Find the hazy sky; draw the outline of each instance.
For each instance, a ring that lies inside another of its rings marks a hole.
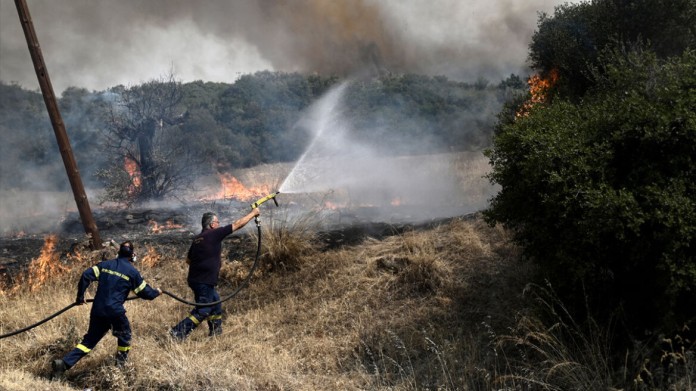
[[[456,80],[473,81],[481,76],[497,83],[511,73],[526,74],[525,64],[529,40],[536,27],[539,12],[553,13],[554,7],[565,2],[558,0],[224,0],[27,0],[30,11],[54,89],[58,95],[70,85],[99,91],[119,84],[132,85],[162,76],[173,70],[176,78],[185,82],[196,80],[232,82],[241,75],[263,70],[291,71],[347,74],[364,69],[443,75]],[[38,84],[13,0],[0,0],[0,81],[15,82],[29,89],[38,89]]]

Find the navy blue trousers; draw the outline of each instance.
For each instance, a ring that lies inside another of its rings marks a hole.
[[[79,344],[72,350],[64,356],[63,360],[68,368],[74,366],[77,362],[91,351],[110,329],[117,340],[118,345],[116,358],[120,363],[126,360],[131,347],[131,329],[129,321],[125,314],[116,316],[110,317],[90,316],[90,321],[88,330]]]
[[[191,311],[189,316],[185,318],[172,328],[171,333],[172,336],[179,339],[185,339],[202,321],[206,320],[209,328],[209,336],[221,334],[222,330],[222,305],[219,303],[212,306],[197,306]],[[198,283],[189,283],[189,287],[193,290],[195,302],[200,303],[209,303],[219,301],[220,297],[216,290],[214,285]]]

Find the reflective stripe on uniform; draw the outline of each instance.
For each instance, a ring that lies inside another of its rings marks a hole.
[[[119,346],[118,345],[117,350],[121,352],[126,352],[130,350],[132,348],[129,346]]]
[[[215,320],[222,319],[222,315],[221,314],[219,315],[211,315],[206,319],[210,321]]]
[[[199,325],[200,321],[195,317],[192,315],[191,314],[188,318],[192,320],[195,325]]]
[[[137,294],[144,289],[147,285],[145,281],[143,281],[133,292]]]
[[[129,281],[130,279],[128,276],[118,272],[112,270],[106,269],[101,269],[102,273],[103,272],[117,276],[126,280]]]
[[[76,344],[76,348],[84,352],[84,353],[88,353],[92,350],[86,347],[86,346],[82,344],[78,344],[77,346]]]
[[[100,271],[98,267],[96,266],[92,266],[92,268],[96,277],[98,278],[100,274]]]

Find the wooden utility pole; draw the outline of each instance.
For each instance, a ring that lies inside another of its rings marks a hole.
[[[100,248],[102,244],[96,224],[94,220],[79,172],[57,103],[47,69],[43,58],[38,40],[27,5],[25,0],[15,0],[19,17],[25,36],[43,96],[56,138],[81,219],[86,233],[91,235],[91,245],[93,250]]]

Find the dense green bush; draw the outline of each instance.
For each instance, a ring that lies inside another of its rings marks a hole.
[[[556,8],[553,17],[542,13],[537,28],[530,44],[530,63],[533,68],[544,74],[554,69],[559,73],[560,79],[556,88],[567,97],[581,97],[595,82],[592,69],[600,64],[600,56],[605,47],[621,42],[640,43],[648,45],[661,58],[678,55],[687,47],[696,48],[696,0],[593,0],[574,4],[564,4]]]
[[[596,83],[578,104],[559,95],[549,106],[536,106],[528,115],[513,121],[501,121],[494,140],[494,148],[488,151],[493,167],[490,179],[503,187],[485,214],[490,222],[502,222],[514,229],[527,254],[541,264],[545,274],[578,309],[589,299],[590,308],[606,315],[616,306],[622,308],[631,327],[640,330],[657,326],[672,327],[693,318],[696,314],[696,199],[696,52],[687,50],[682,56],[661,60],[651,51],[616,49],[601,56],[602,70],[594,75]]]

